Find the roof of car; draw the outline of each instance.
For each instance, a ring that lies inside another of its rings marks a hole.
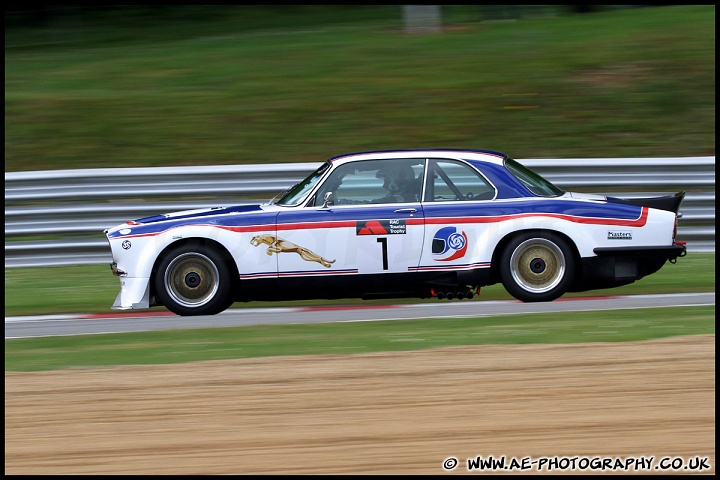
[[[344,163],[346,161],[370,159],[409,158],[426,157],[443,157],[483,161],[498,164],[502,164],[507,155],[496,151],[484,150],[446,149],[403,149],[401,150],[389,150],[362,152],[353,153],[336,156],[329,159],[332,162]]]

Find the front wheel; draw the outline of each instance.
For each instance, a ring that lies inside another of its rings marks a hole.
[[[186,244],[173,249],[164,256],[158,266],[154,280],[156,294],[160,302],[175,314],[184,316],[203,315],[213,315],[226,309],[232,304],[232,280],[229,268],[224,258],[217,251],[198,245]]]
[[[514,237],[501,253],[501,269],[500,274],[502,282],[507,291],[516,298],[524,302],[543,302],[555,300],[568,290],[575,274],[575,260],[572,250],[566,241],[557,235],[546,232],[530,232]]]

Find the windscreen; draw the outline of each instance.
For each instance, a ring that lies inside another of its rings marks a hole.
[[[317,170],[308,176],[302,181],[298,183],[280,195],[279,195],[277,199],[271,202],[272,203],[280,205],[296,205],[300,203],[312,189],[323,175],[330,168],[331,164],[327,162],[321,165]]]

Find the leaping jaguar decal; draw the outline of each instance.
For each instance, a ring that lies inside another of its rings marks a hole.
[[[252,238],[250,243],[254,246],[258,246],[262,244],[268,245],[267,254],[272,255],[273,253],[292,252],[298,253],[300,257],[307,261],[316,261],[329,269],[336,260],[328,260],[315,253],[308,249],[272,235],[257,235]]]

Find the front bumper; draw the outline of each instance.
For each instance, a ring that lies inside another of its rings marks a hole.
[[[117,310],[140,309],[150,308],[150,285],[149,278],[138,277],[134,278],[130,277],[120,277],[121,290],[111,308]]]

